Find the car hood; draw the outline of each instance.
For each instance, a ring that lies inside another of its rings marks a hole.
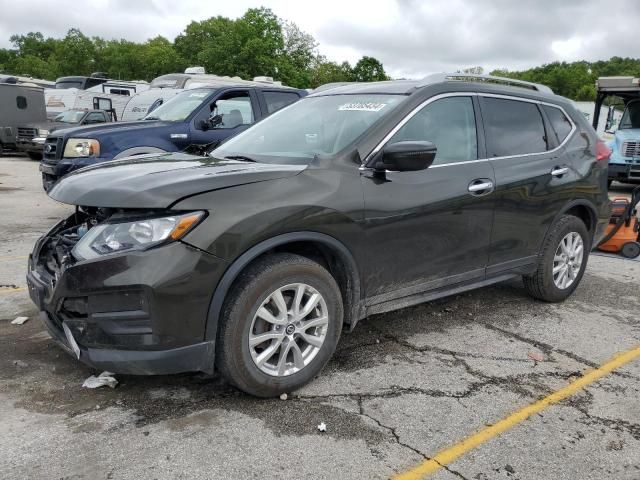
[[[616,140],[623,142],[629,140],[640,140],[640,129],[635,128],[625,129],[618,129],[615,134]]]
[[[124,130],[137,132],[141,134],[146,130],[166,126],[175,125],[175,122],[164,122],[147,120],[149,121],[116,122],[104,123],[95,125],[66,128],[63,130],[59,130],[55,133],[59,136],[83,138],[93,138],[98,139],[104,135],[110,135],[112,132]]]
[[[304,170],[307,166],[257,163],[202,157],[178,153],[130,157],[126,159],[105,162],[75,171],[61,179],[49,192],[49,196],[55,200],[72,205],[117,208],[167,208],[178,201],[190,196],[219,189],[293,176]]]

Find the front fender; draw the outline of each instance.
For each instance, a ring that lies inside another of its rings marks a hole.
[[[347,314],[347,322],[353,328],[358,320],[364,316],[364,305],[361,299],[361,292],[360,279],[356,262],[349,250],[340,242],[331,236],[316,232],[302,231],[283,234],[258,243],[246,251],[228,267],[218,284],[210,304],[205,331],[205,341],[216,341],[218,325],[224,302],[233,283],[240,273],[254,260],[266,252],[280,246],[296,242],[314,242],[325,246],[335,252],[346,266],[349,273],[351,285],[350,291],[351,295],[349,302],[351,309]]]

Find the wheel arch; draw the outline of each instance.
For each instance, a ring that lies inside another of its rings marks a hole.
[[[572,215],[578,217],[584,222],[587,229],[591,235],[595,234],[595,231],[597,223],[597,209],[592,203],[583,199],[575,200],[566,205],[560,214],[561,215]]]
[[[554,218],[547,228],[541,244],[539,253],[540,255],[544,241],[550,230],[563,215],[571,215],[580,219],[584,222],[591,237],[590,240],[593,241],[593,238],[596,233],[597,219],[597,208],[593,203],[585,199],[576,199],[567,203]]]
[[[324,264],[336,280],[340,288],[345,306],[345,314],[344,323],[353,328],[359,319],[364,317],[365,308],[361,298],[361,283],[356,261],[345,245],[332,236],[317,232],[300,231],[282,234],[263,241],[248,249],[241,255],[228,267],[218,284],[210,303],[205,330],[205,341],[216,341],[220,316],[228,293],[241,272],[257,259],[270,253],[279,252],[289,252],[303,255]]]

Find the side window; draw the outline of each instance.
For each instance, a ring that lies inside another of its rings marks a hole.
[[[27,101],[26,97],[22,96],[17,96],[16,98],[17,108],[20,109],[26,109],[27,107]]]
[[[101,113],[97,112],[93,112],[88,114],[85,120],[85,123],[88,124],[104,123],[106,121],[105,116]]]
[[[572,124],[563,112],[562,110],[548,105],[544,105],[542,106],[554,130],[554,132],[559,146],[564,141],[569,134],[572,128]]]
[[[254,116],[250,97],[248,92],[233,92],[216,100],[212,107],[212,115],[222,115],[222,123],[218,124],[215,128],[220,129],[238,127],[236,126],[250,124],[254,122]]]
[[[443,98],[429,104],[416,114],[394,134],[388,143],[394,143],[402,141],[429,141],[435,144],[437,152],[434,164],[440,164],[467,161],[477,159],[477,134],[472,97],[460,96]]]
[[[546,136],[542,116],[536,104],[523,101],[484,97],[482,101],[482,112],[487,140],[487,151],[489,157],[496,157],[546,152],[547,148]]]
[[[263,93],[267,107],[268,114],[270,114],[287,106],[295,102],[300,98],[298,94],[293,92],[273,91],[264,91]]]

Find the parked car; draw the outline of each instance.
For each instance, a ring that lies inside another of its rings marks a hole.
[[[109,125],[90,126],[56,132],[48,136],[45,144],[44,157],[40,166],[45,190],[49,190],[57,180],[70,172],[89,165],[130,156],[181,151],[193,145],[203,145],[219,142],[238,133],[257,121],[306,95],[306,91],[285,87],[269,86],[256,82],[238,80],[221,84],[211,84],[179,93],[148,114],[142,121],[113,123]]]
[[[24,124],[18,129],[17,142],[17,149],[22,152],[27,153],[30,158],[34,160],[41,160],[43,156],[44,145],[47,137],[49,134],[58,130],[83,125],[91,125],[107,123],[112,121],[110,113],[100,110],[68,110],[59,114],[51,120],[40,122]]]
[[[521,276],[530,295],[550,303],[565,300],[580,284],[591,248],[601,238],[610,215],[607,194],[607,160],[609,153],[581,113],[567,100],[543,86],[510,80],[454,74],[429,77],[421,81],[398,81],[347,85],[307,96],[224,143],[205,158],[180,153],[152,155],[91,166],[64,177],[48,194],[55,200],[77,206],[77,210],[38,240],[29,259],[28,288],[52,337],[69,352],[98,369],[131,374],[161,374],[218,369],[233,385],[254,395],[268,397],[292,391],[313,379],[331,357],[344,328],[353,329],[362,318]]]
[[[16,143],[21,125],[31,122],[45,121],[46,117],[43,88],[31,83],[20,83],[16,77],[9,77],[0,82],[0,154],[4,150],[15,151],[17,147]]]

